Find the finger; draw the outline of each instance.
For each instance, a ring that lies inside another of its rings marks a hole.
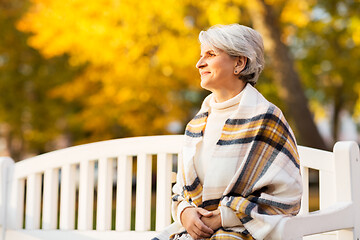
[[[194,223],[191,228],[192,229],[188,229],[188,232],[194,235],[195,237],[195,235],[199,238],[205,238],[203,237],[207,238],[210,237],[212,233],[211,234],[203,231],[199,228],[196,226],[195,221]]]
[[[199,219],[194,222],[195,227],[199,229],[202,232],[207,234],[211,234],[209,235],[213,234],[213,230],[207,226]]]
[[[202,208],[198,208],[197,210],[200,215],[207,217],[209,217],[213,215],[213,212],[211,211],[207,211],[207,210]]]
[[[190,234],[193,239],[198,239],[202,238],[203,233],[202,233],[200,229],[199,229],[194,226],[193,227],[192,229],[189,229],[188,233]]]
[[[198,239],[211,237],[211,234],[206,233],[201,231],[201,230],[194,226],[193,233],[194,236],[193,237],[194,239]]]

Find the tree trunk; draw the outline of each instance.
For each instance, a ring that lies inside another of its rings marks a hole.
[[[332,124],[332,131],[333,141],[335,144],[336,140],[337,142],[339,137],[340,119],[340,113],[342,109],[343,105],[342,88],[343,87],[340,87],[336,89],[336,93],[337,92],[334,96],[334,108]]]
[[[17,138],[11,131],[12,130],[8,130],[8,132],[4,134],[4,138],[5,136],[7,150],[11,158],[16,162],[17,162],[23,159],[24,144],[24,140],[21,136],[21,138]]]
[[[273,9],[262,0],[255,0],[258,4],[257,8],[249,7],[250,16],[255,28],[263,35],[267,52],[270,58],[274,72],[275,81],[278,88],[279,95],[286,104],[288,108],[288,111],[295,123],[298,137],[301,144],[321,149],[327,149],[327,148],[315,124],[311,113],[308,107],[308,102],[301,85],[300,78],[294,67],[294,61],[287,46],[281,41],[281,32],[278,22],[278,18],[274,16]]]

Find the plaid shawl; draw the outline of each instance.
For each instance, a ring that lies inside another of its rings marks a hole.
[[[203,186],[200,182],[195,170],[194,161],[196,146],[202,139],[209,111],[209,97],[205,99],[200,111],[188,124],[185,133],[185,140],[183,152],[183,160],[179,159],[177,181],[173,188],[174,193],[173,198],[172,211],[174,220],[179,222],[179,215],[182,210],[190,205],[204,208],[211,211],[223,205],[232,209],[243,225],[227,228],[221,228],[212,235],[211,239],[249,239],[264,239],[273,230],[275,226],[283,217],[295,215],[299,212],[302,188],[296,140],[292,131],[279,108],[269,102],[254,88],[248,83],[238,108],[225,123],[221,136],[217,143],[213,156],[216,160],[226,163],[229,159],[236,160],[236,167],[229,167],[228,172],[213,175],[208,172],[210,178],[217,177],[216,181],[221,182],[224,176],[231,174],[231,179],[225,188],[213,187],[206,182],[206,175]],[[185,229],[178,228],[179,233]]]

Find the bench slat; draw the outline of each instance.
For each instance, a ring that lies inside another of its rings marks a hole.
[[[152,156],[148,154],[141,154],[137,156],[137,170],[136,193],[136,205],[135,228],[136,231],[145,231],[150,230],[151,203],[151,176],[152,160]]]
[[[18,179],[14,178],[12,182],[11,188],[12,192],[11,193],[11,197],[9,203],[8,213],[7,215],[10,219],[8,227],[15,229],[19,229],[22,228],[23,224],[24,199],[25,179]]]
[[[75,165],[71,164],[66,164],[61,169],[61,186],[60,209],[60,230],[73,230],[75,223],[75,193],[76,189],[75,180],[75,176],[76,170]]]
[[[78,230],[92,230],[93,226],[94,194],[94,169],[95,161],[82,161],[80,163],[79,196],[79,200],[78,211]]]
[[[112,186],[113,180],[112,182],[113,174],[113,159],[109,158],[100,158],[98,166],[98,177],[97,200],[97,217],[96,226],[97,224],[96,230],[111,230],[111,220],[112,198]]]
[[[303,193],[301,203],[301,208],[299,213],[302,214],[310,213],[309,212],[309,169],[305,167],[301,167],[301,174],[303,186]]]
[[[132,156],[122,155],[118,157],[117,164],[117,185],[116,208],[116,231],[129,231],[131,226],[131,208],[132,186],[132,160],[133,162]]]
[[[43,202],[42,225],[42,229],[50,230],[51,229],[56,229],[57,225],[57,220],[58,200],[59,178],[59,169],[49,169],[44,172],[44,181]]]
[[[156,205],[156,231],[159,231],[163,229],[171,223],[171,216],[170,212],[171,208],[171,183],[172,161],[172,154],[160,153],[162,154],[158,154],[157,163],[157,172]]]
[[[32,174],[28,176],[27,181],[26,202],[28,207],[26,209],[26,215],[25,228],[29,230],[35,229],[39,229],[40,227],[40,219],[41,197],[41,174]]]
[[[324,209],[336,203],[336,195],[334,189],[333,191],[335,184],[335,173],[331,172],[323,171],[319,171],[319,197],[320,209]]]

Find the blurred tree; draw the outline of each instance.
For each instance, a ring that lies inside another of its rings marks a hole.
[[[285,110],[296,124],[295,129],[301,144],[322,148],[324,144],[315,126],[306,98],[310,98],[310,105],[313,111],[319,111],[320,104],[314,104],[322,90],[323,85],[311,86],[320,78],[327,79],[312,71],[323,59],[315,59],[316,52],[321,48],[308,39],[322,38],[325,42],[329,38],[320,31],[324,26],[311,22],[318,8],[322,8],[322,1],[268,0],[247,1],[243,0],[192,1],[188,0],[147,1],[87,0],[33,0],[33,5],[17,25],[20,30],[34,34],[28,43],[49,58],[69,53],[71,66],[86,66],[85,71],[73,81],[64,84],[51,92],[52,97],[64,98],[70,104],[78,104],[84,108],[81,112],[68,119],[69,125],[78,130],[78,134],[74,134],[77,143],[117,137],[168,133],[180,131],[177,122],[183,124],[195,113],[191,111],[194,106],[198,107],[206,92],[199,90],[199,78],[195,65],[199,52],[197,37],[199,31],[215,24],[226,24],[236,22],[253,26],[263,33],[269,57],[268,65],[258,86],[264,94]],[[350,14],[352,30],[347,34],[356,40],[358,31],[357,18]],[[306,90],[306,97],[299,80],[303,78],[302,83],[312,91]],[[328,101],[330,95],[324,92],[321,103]],[[327,10],[331,19],[333,13]],[[275,79],[273,84],[268,79]],[[314,32],[313,27],[319,30]],[[356,99],[355,94],[351,101]],[[354,57],[359,55],[348,55]]]
[[[312,114],[309,109],[306,97],[304,93],[300,77],[295,67],[295,62],[289,47],[285,40],[285,36],[291,34],[286,31],[288,26],[294,26],[298,28],[304,28],[309,21],[308,15],[311,8],[311,5],[305,1],[286,1],[282,0],[270,1],[244,1],[240,0],[236,1],[202,1],[195,6],[200,8],[199,12],[204,12],[208,21],[207,26],[219,23],[218,17],[223,8],[236,7],[240,17],[239,22],[246,25],[252,25],[261,32],[264,38],[265,46],[269,58],[267,62],[271,66],[266,68],[258,87],[266,96],[272,95],[271,100],[282,107],[295,124],[295,129],[300,143],[317,148],[326,149],[325,144],[315,124]],[[266,80],[270,76],[273,80],[274,84],[269,84]],[[282,103],[275,99],[280,97]]]
[[[271,60],[271,65],[273,68],[274,81],[278,90],[279,97],[286,101],[287,110],[293,119],[296,127],[300,142],[306,145],[326,150],[326,146],[316,126],[311,112],[308,106],[308,101],[306,97],[301,83],[299,74],[295,69],[295,64],[294,59],[287,45],[283,42],[281,25],[280,24],[281,16],[291,16],[291,20],[295,19],[294,25],[297,24],[297,27],[302,27],[308,23],[308,17],[302,13],[304,6],[308,10],[307,2],[303,1],[298,1],[292,0],[283,2],[281,1],[276,1],[276,6],[273,6],[263,0],[257,0],[247,4],[254,26],[262,33],[268,54]]]
[[[37,51],[26,44],[27,35],[18,31],[15,27],[15,23],[26,9],[28,5],[26,1],[20,0],[1,0],[0,5],[0,89],[1,94],[0,103],[0,136],[5,138],[7,147],[9,153],[15,160],[19,160],[24,157],[24,153],[28,153],[32,152],[39,153],[52,149],[53,140],[66,130],[61,121],[67,110],[71,112],[71,108],[65,107],[60,100],[51,99],[48,95],[50,89],[71,79],[74,72],[69,69],[66,57],[60,57],[49,60],[45,60]]]
[[[360,60],[360,2],[349,0],[344,1],[326,0],[318,0],[310,13],[311,23],[304,28],[298,29],[297,34],[292,36],[290,40],[294,43],[294,51],[298,61],[299,71],[307,88],[306,92],[309,98],[312,99],[314,108],[319,108],[314,112],[320,112],[326,106],[331,106],[332,110],[328,118],[332,120],[332,127],[333,141],[339,140],[340,113],[345,110],[355,117],[356,113],[355,103],[360,98],[359,90]]]
[[[195,26],[194,19],[191,14],[198,15],[190,4],[185,4],[175,0],[163,1],[144,1],[138,2],[128,1],[70,0],[68,1],[35,1],[31,9],[18,24],[19,29],[35,33],[28,43],[39,50],[47,57],[52,57],[67,53],[71,56],[70,61],[71,65],[88,64],[84,74],[72,82],[64,85],[53,92],[53,96],[62,96],[70,102],[81,101],[86,106],[77,119],[79,127],[91,134],[84,141],[92,141],[116,137],[182,132],[183,128],[166,128],[177,125],[172,123],[178,121],[184,124],[193,114],[192,107],[201,101],[202,97],[199,93],[199,76],[195,66],[199,53],[199,47],[197,39],[198,30]],[[229,23],[239,20],[235,14],[224,15]]]

